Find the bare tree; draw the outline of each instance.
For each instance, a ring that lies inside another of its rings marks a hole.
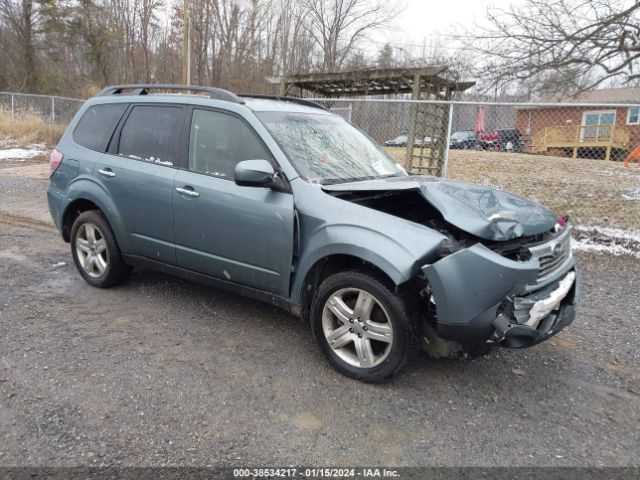
[[[363,38],[366,33],[389,25],[399,12],[398,8],[393,8],[393,2],[382,0],[301,0],[301,4],[307,9],[308,13],[307,31],[320,49],[322,69],[328,71],[339,69],[357,44]]]
[[[78,96],[94,92],[106,83],[150,82],[179,83],[183,41],[181,1],[169,0],[0,0],[0,40],[4,48],[0,50],[0,62],[8,67],[0,70],[0,89]],[[367,67],[372,60],[358,46],[368,32],[386,26],[395,14],[392,0],[190,0],[192,77],[197,84],[214,85],[247,92],[272,93],[272,87],[263,78],[320,70]],[[165,5],[168,10],[166,19],[161,12]]]
[[[473,31],[466,31],[457,36],[465,45],[479,54],[481,59],[478,73],[489,80],[488,84],[497,89],[513,82],[535,81],[550,88],[575,93],[593,88],[606,82],[632,82],[640,77],[640,0],[526,0],[522,6],[512,6],[507,9],[493,8],[488,11],[489,26],[477,25]]]
[[[162,0],[140,0],[136,3],[139,10],[140,25],[139,32],[139,43],[143,53],[144,65],[144,75],[147,82],[151,81],[152,77],[151,73],[152,69],[150,62],[152,45],[157,19],[157,11],[163,4]]]
[[[307,32],[306,21],[306,9],[296,0],[275,0],[270,10],[273,14],[266,32],[267,54],[272,64],[272,74],[279,75],[285,75],[306,72],[312,70],[315,42]]]
[[[36,9],[32,0],[21,0],[18,2],[11,0],[0,0],[0,20],[11,27],[15,35],[21,53],[23,74],[22,79],[23,88],[27,90],[33,90],[37,87],[39,78],[37,66],[37,62],[35,38]]]
[[[111,72],[110,51],[110,36],[109,27],[106,25],[104,15],[104,8],[95,2],[88,0],[81,0],[76,7],[69,13],[70,19],[70,23],[67,27],[67,31],[68,41],[73,42],[78,36],[84,47],[84,56],[88,63],[93,65],[98,78],[100,79],[101,83],[108,84],[112,76]]]

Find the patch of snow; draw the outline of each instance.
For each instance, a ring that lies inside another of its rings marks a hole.
[[[574,229],[574,238],[572,238],[572,248],[577,251],[585,251],[595,253],[604,253],[617,256],[622,255],[629,255],[640,259],[640,230],[626,230],[606,227],[590,226],[576,226]]]
[[[630,188],[632,189],[627,189],[622,191],[622,197],[627,200],[640,200],[640,188]]]
[[[615,228],[584,225],[581,225],[574,227],[574,232],[595,233],[613,239],[622,239],[629,240],[640,243],[640,230],[627,230]]]
[[[38,156],[46,154],[47,152],[41,149],[42,145],[37,145],[27,149],[17,148],[6,149],[0,150],[0,160],[18,160],[22,161]]]
[[[634,251],[616,243],[608,244],[601,244],[588,239],[576,240],[578,239],[572,239],[572,249],[575,251],[582,251],[594,253],[602,253],[616,256],[625,255],[633,256],[640,259],[640,251]]]

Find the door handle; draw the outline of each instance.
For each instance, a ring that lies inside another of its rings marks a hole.
[[[104,168],[106,169],[102,169],[98,170],[98,173],[106,177],[115,177],[116,175],[115,171],[114,173],[110,168]]]
[[[177,187],[176,190],[179,193],[192,197],[196,198],[200,196],[200,194],[192,189],[193,188],[185,188]]]

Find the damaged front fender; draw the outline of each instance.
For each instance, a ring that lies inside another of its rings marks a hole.
[[[510,260],[499,255],[481,244],[477,244],[472,247],[460,250],[434,263],[423,267],[422,271],[431,286],[436,308],[439,333],[448,329],[457,330],[457,327],[467,327],[483,315],[492,315],[508,295],[524,293],[527,284],[535,283],[539,265],[538,259],[522,262]]]

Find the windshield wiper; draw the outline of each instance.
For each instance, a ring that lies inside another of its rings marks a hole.
[[[350,183],[356,181],[363,180],[363,178],[332,178],[328,179],[323,179],[318,182],[322,185],[332,185],[346,183]]]
[[[319,184],[326,185],[330,185],[346,183],[352,183],[356,182],[373,180],[389,178],[403,176],[409,176],[401,172],[396,173],[384,175],[374,176],[358,177],[346,178],[338,178],[322,179]]]
[[[376,177],[374,178],[378,179],[391,178],[396,177],[407,176],[409,175],[404,172],[396,172],[398,173],[389,174]]]

